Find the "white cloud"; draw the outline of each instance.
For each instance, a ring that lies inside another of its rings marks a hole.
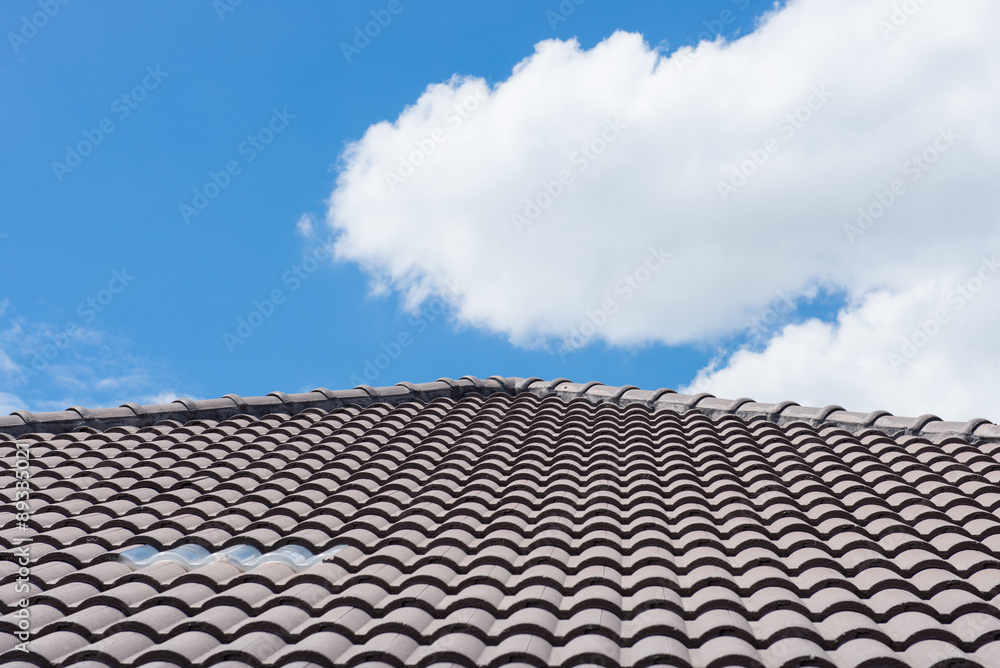
[[[768,16],[755,32],[731,43],[716,41],[662,56],[633,34],[617,33],[587,52],[573,42],[545,41],[491,91],[481,80],[460,78],[432,86],[393,122],[377,123],[344,154],[339,182],[331,197],[328,221],[340,234],[337,252],[404,294],[411,306],[455,283],[463,288],[456,319],[505,335],[522,346],[564,337],[607,299],[621,298],[616,286],[644,262],[649,246],[664,246],[673,256],[595,335],[614,345],[691,342],[731,333],[771,302],[778,290],[801,295],[821,286],[845,292],[853,304],[836,326],[809,323],[784,335],[814,350],[802,353],[802,364],[869,356],[869,340],[843,323],[864,316],[869,294],[899,301],[913,283],[959,274],[983,251],[1000,247],[997,213],[1000,196],[991,179],[1000,166],[1000,71],[995,67],[1000,49],[991,27],[1000,24],[1000,4],[986,0],[925,3],[912,15],[893,14],[898,0],[794,0]],[[950,333],[955,347],[981,346],[969,353],[973,359],[989,358],[996,345],[974,333]],[[836,397],[883,406],[895,395],[887,390]],[[541,207],[553,200],[531,224],[516,228],[511,215],[534,215],[530,200]],[[860,206],[874,212],[868,229],[855,227]],[[802,386],[786,385],[781,397],[813,396]],[[590,142],[601,154],[592,160],[579,150]],[[743,183],[732,167],[751,173]],[[811,388],[826,385],[814,373]],[[920,167],[923,153],[935,163]]]
[[[901,291],[878,290],[845,307],[834,324],[813,320],[787,326],[761,350],[740,349],[730,358],[701,371],[685,392],[696,393],[707,391],[722,397],[749,396],[761,401],[775,402],[792,398],[801,405],[823,406],[837,403],[849,410],[866,411],[879,408],[901,415],[936,414],[945,419],[963,420],[981,416],[1000,423],[1000,409],[996,389],[1000,374],[1000,351],[996,344],[996,332],[1000,330],[1000,312],[996,308],[1000,294],[1000,267],[995,256],[977,266],[969,266],[967,274],[936,277]]]
[[[314,222],[313,215],[304,212],[300,217],[296,223],[296,232],[302,237],[306,239],[312,239],[315,235]]]
[[[171,389],[167,389],[156,393],[145,395],[137,399],[135,399],[136,403],[145,404],[166,404],[171,403],[180,398],[185,398],[197,401],[203,399],[203,397],[193,396],[189,394],[179,393]]]
[[[13,411],[22,409],[25,407],[25,403],[15,394],[0,391],[0,415],[7,415],[13,412]]]

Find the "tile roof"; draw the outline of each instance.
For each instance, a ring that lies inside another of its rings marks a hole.
[[[760,403],[556,381],[468,378],[416,385],[216,400],[32,415],[22,412],[0,419],[0,474],[6,502],[0,514],[0,658],[25,665],[450,666],[905,667],[1000,666],[1000,431],[987,421],[955,422]],[[15,481],[18,444],[30,454],[30,479]],[[15,514],[16,481],[30,494],[29,517]],[[18,608],[24,579],[32,585],[27,616]],[[28,652],[18,650],[20,627],[30,626]]]
[[[972,442],[1000,440],[1000,426],[980,417],[962,422],[949,422],[929,413],[915,418],[894,416],[884,409],[863,413],[844,410],[841,406],[803,407],[792,401],[761,403],[748,398],[732,400],[717,398],[707,393],[695,395],[680,394],[670,389],[642,390],[634,386],[613,387],[597,382],[579,384],[563,379],[544,381],[538,378],[494,377],[484,380],[465,375],[458,381],[442,377],[435,382],[418,384],[403,382],[395,386],[375,388],[365,385],[348,390],[332,391],[321,387],[307,393],[291,394],[272,392],[265,396],[245,398],[231,393],[219,399],[202,400],[178,399],[169,404],[143,405],[128,403],[116,408],[89,409],[74,405],[64,411],[36,414],[21,410],[0,418],[0,433],[12,436],[34,433],[58,433],[86,428],[104,430],[118,426],[148,426],[163,421],[222,420],[239,415],[261,417],[271,414],[296,414],[311,408],[330,410],[347,406],[366,406],[378,403],[398,404],[413,401],[432,401],[439,398],[458,400],[468,395],[488,396],[499,393],[510,395],[530,394],[541,397],[555,396],[567,401],[582,398],[594,403],[612,403],[622,406],[642,404],[654,411],[664,409],[682,413],[695,411],[712,418],[732,415],[748,421],[761,418],[783,425],[802,421],[815,427],[826,425],[839,427],[855,433],[872,428],[893,435],[902,433],[934,439],[956,436]]]

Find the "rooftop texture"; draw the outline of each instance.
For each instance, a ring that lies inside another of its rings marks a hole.
[[[1000,426],[984,418],[976,418],[962,422],[947,421],[930,414],[914,417],[897,417],[886,411],[854,412],[835,405],[823,407],[803,407],[792,401],[777,403],[759,403],[749,398],[721,399],[707,393],[692,395],[680,394],[671,389],[643,390],[633,386],[614,387],[595,382],[580,384],[563,379],[544,381],[538,378],[508,378],[493,376],[486,380],[465,376],[458,380],[443,378],[431,383],[402,383],[387,387],[359,386],[353,389],[334,391],[321,387],[308,393],[292,394],[273,392],[265,396],[244,398],[234,394],[211,400],[179,399],[171,403],[143,406],[131,403],[115,408],[88,409],[80,406],[69,407],[65,411],[36,414],[21,410],[0,418],[0,434],[57,433],[85,428],[103,430],[116,426],[148,426],[164,420],[183,422],[200,419],[220,420],[243,414],[259,417],[274,413],[294,415],[309,408],[328,410],[341,407],[382,403],[397,404],[414,400],[429,401],[439,398],[460,399],[469,394],[488,396],[497,393],[512,395],[527,393],[542,397],[555,396],[567,400],[582,398],[595,403],[642,404],[653,410],[666,409],[682,413],[695,411],[711,417],[734,415],[746,420],[766,419],[782,425],[802,421],[814,426],[825,425],[838,426],[854,433],[872,428],[890,434],[919,434],[930,439],[957,436],[973,442],[1000,439]]]
[[[9,502],[0,521],[0,657],[36,665],[148,665],[443,666],[915,667],[1000,666],[1000,445],[995,425],[775,405],[553,381],[470,378],[411,386],[220,400],[3,418],[0,428],[0,459],[13,464],[18,445],[30,452],[31,531],[21,531]],[[24,544],[30,547],[30,652],[17,651],[17,554]],[[0,469],[6,498],[14,497],[14,465]]]

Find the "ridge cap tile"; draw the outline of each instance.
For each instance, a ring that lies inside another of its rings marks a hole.
[[[146,426],[162,420],[175,420],[182,423],[195,419],[227,419],[244,412],[260,418],[268,408],[277,413],[295,414],[314,407],[322,410],[353,403],[365,405],[380,401],[398,404],[410,400],[427,401],[445,397],[458,400],[493,383],[490,394],[498,392],[510,395],[528,393],[539,398],[575,396],[593,401],[622,404],[643,403],[660,408],[697,411],[712,417],[727,414],[742,416],[761,416],[773,422],[786,423],[797,419],[818,424],[829,423],[851,429],[872,428],[894,435],[900,433],[954,436],[966,439],[996,439],[1000,434],[986,419],[973,419],[963,424],[963,430],[930,414],[912,418],[894,416],[883,411],[869,412],[863,420],[860,413],[848,411],[839,406],[803,407],[791,402],[764,405],[748,398],[725,400],[709,394],[683,395],[665,389],[650,391],[631,386],[606,386],[595,381],[582,385],[560,378],[547,383],[536,377],[528,378],[492,376],[484,382],[467,375],[458,381],[443,379],[428,383],[415,384],[407,382],[388,387],[359,386],[351,390],[332,391],[323,389],[292,395],[276,392],[261,396],[246,398],[231,394],[217,399],[197,400],[179,399],[167,404],[144,405],[126,404],[116,408],[89,409],[77,406],[65,411],[35,414],[20,410],[0,419],[0,434],[17,437],[30,433],[61,433],[88,427],[103,431],[116,426]]]

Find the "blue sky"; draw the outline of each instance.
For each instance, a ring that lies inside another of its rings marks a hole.
[[[407,312],[403,299],[418,281],[393,273],[389,257],[369,248],[344,253],[336,260],[314,252],[371,223],[353,219],[333,229],[325,223],[339,176],[353,168],[343,152],[380,121],[394,121],[432,86],[456,76],[480,78],[494,91],[544,40],[576,38],[584,54],[619,31],[639,34],[656,58],[720,32],[729,41],[751,32],[771,3],[749,0],[606,2],[543,2],[315,2],[71,3],[17,1],[4,2],[0,16],[7,43],[0,49],[2,217],[0,223],[0,358],[4,407],[51,411],[71,404],[100,405],[183,396],[208,397],[353,386],[366,373],[372,386],[471,375],[562,377],[650,387],[684,387],[722,353],[762,351],[781,325],[817,317],[826,323],[889,281],[883,277],[860,288],[825,271],[797,274],[785,299],[770,285],[695,332],[663,334],[617,327],[569,353],[547,327],[507,332],[494,313],[436,309],[432,298]],[[697,277],[683,285],[652,285],[648,292],[698,292]],[[411,228],[418,232],[432,210],[413,206]],[[355,35],[379,17],[384,23],[366,43]],[[551,276],[538,276],[539,294],[559,293]],[[775,316],[759,327],[747,324],[770,308]],[[864,202],[853,194],[844,198],[846,212]],[[722,56],[705,46],[703,64]],[[741,155],[764,135],[751,135]],[[452,234],[434,243],[459,243]],[[699,299],[717,299],[713,287]],[[714,74],[699,74],[710,88]],[[69,155],[80,144],[88,155]],[[48,6],[51,17],[33,20]],[[362,197],[344,187],[343,197]]]

